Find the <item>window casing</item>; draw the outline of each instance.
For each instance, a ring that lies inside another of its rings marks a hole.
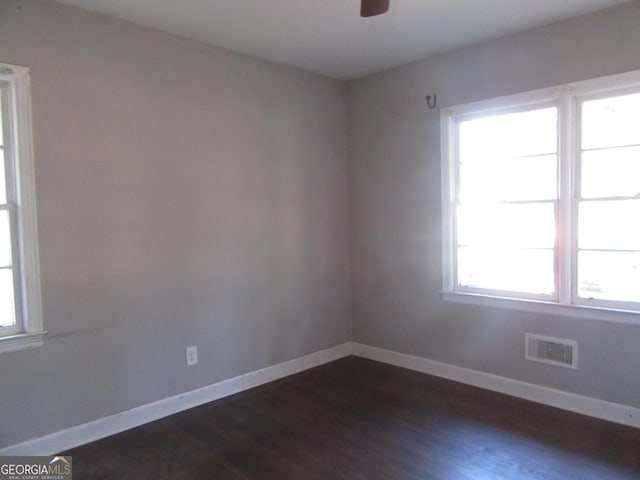
[[[30,85],[29,72],[26,68],[0,63],[0,353],[41,345],[44,334],[41,310],[37,237],[31,120]]]
[[[447,108],[441,110],[443,197],[443,293],[444,300],[631,323],[640,323],[640,128],[640,71]]]

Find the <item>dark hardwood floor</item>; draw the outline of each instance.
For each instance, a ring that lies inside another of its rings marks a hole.
[[[402,369],[354,357],[344,359],[202,406],[66,452],[73,456],[74,478],[78,480],[100,479],[137,480],[154,479],[319,479],[411,479],[476,480],[502,479],[543,480],[640,479],[640,430],[594,419]]]

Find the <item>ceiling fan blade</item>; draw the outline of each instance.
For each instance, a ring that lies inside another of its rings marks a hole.
[[[378,15],[387,12],[389,8],[389,0],[361,0],[361,17],[369,17]]]

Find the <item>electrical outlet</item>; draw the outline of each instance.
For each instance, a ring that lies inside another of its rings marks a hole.
[[[197,364],[198,362],[197,351],[197,346],[186,347],[186,362],[187,366],[192,366]]]

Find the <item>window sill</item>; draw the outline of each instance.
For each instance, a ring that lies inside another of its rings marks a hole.
[[[576,305],[561,305],[556,303],[533,300],[491,296],[473,293],[442,291],[442,297],[444,301],[458,303],[478,305],[496,308],[506,309],[551,315],[556,315],[577,318],[629,324],[640,325],[640,312]]]
[[[39,347],[44,344],[44,337],[47,332],[43,331],[38,332],[18,334],[0,338],[0,354],[10,352]]]

